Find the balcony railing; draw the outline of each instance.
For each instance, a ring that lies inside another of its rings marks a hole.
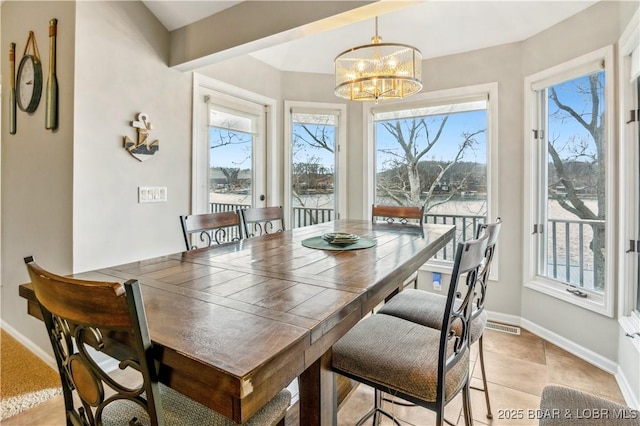
[[[589,247],[600,247],[597,231],[594,236],[593,228],[604,227],[604,221],[552,219],[548,221],[546,277],[591,290],[601,291],[602,285],[598,272],[603,269],[601,262]],[[474,215],[425,214],[425,223],[447,224],[456,225],[456,232],[453,239],[434,256],[435,259],[453,261],[457,243],[474,237],[478,226],[485,222],[485,216]],[[318,208],[293,207],[293,228],[331,221],[335,218],[334,209]],[[250,206],[246,204],[232,204],[210,203],[211,212],[233,211]]]
[[[602,249],[604,241],[599,240],[604,233],[605,220],[582,220],[548,219],[547,245],[546,277],[593,291],[602,292],[604,285],[604,256],[594,255],[595,251]]]

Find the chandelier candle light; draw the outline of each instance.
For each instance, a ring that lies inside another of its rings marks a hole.
[[[346,99],[362,101],[373,101],[402,98],[419,92],[422,88],[421,74],[422,56],[418,49],[409,45],[393,43],[382,43],[382,39],[378,35],[378,18],[375,17],[375,35],[372,39],[372,44],[355,47],[338,55],[334,61],[336,86],[334,91],[335,95]]]

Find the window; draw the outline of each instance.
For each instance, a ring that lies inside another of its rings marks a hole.
[[[345,139],[346,107],[340,104],[324,104],[287,101],[285,105],[288,115],[285,125],[288,130],[285,140],[286,145],[285,160],[288,166],[286,170],[285,185],[288,189],[285,195],[286,220],[294,228],[325,222],[338,219],[347,202],[343,199],[346,195],[340,177],[340,166],[346,163],[341,157],[340,142]]]
[[[621,256],[619,276],[621,285],[621,324],[626,333],[632,334],[640,330],[640,249],[638,245],[640,241],[640,175],[640,35],[639,27],[640,11],[637,11],[622,36],[619,44],[620,84],[620,144],[620,184],[619,193],[621,210],[620,215],[620,233],[621,247],[624,252]],[[635,346],[640,350],[640,343]]]
[[[212,212],[233,211],[246,206],[259,207],[281,205],[282,201],[277,182],[280,175],[276,166],[277,149],[269,149],[275,139],[276,128],[274,111],[276,104],[276,100],[194,73],[194,89],[193,106],[194,116],[193,131],[192,204],[191,213],[196,214]]]
[[[525,92],[530,100],[531,109],[530,120],[526,127],[530,134],[525,140],[530,144],[528,173],[529,229],[524,231],[531,242],[526,261],[529,273],[526,282],[528,286],[563,299],[612,316],[611,278],[612,270],[612,246],[614,233],[612,184],[615,159],[613,155],[611,134],[612,94],[612,79],[606,67],[612,63],[612,49],[608,48],[525,79]]]
[[[374,155],[375,173],[374,199],[376,204],[417,206],[425,208],[425,223],[456,224],[456,237],[435,256],[432,266],[448,267],[453,259],[457,242],[474,236],[478,225],[486,221],[488,215],[494,215],[495,208],[491,208],[492,197],[490,161],[490,145],[496,142],[492,140],[490,107],[497,99],[497,88],[492,87],[469,88],[423,95],[423,100],[373,107],[372,114],[375,149]],[[494,89],[494,96],[489,95]]]

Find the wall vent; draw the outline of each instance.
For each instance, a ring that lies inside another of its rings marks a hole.
[[[489,329],[493,330],[510,334],[519,335],[521,330],[520,327],[502,324],[497,323],[488,321],[486,324],[486,328]]]

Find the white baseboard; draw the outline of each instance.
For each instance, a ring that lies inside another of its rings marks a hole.
[[[542,327],[526,319],[521,319],[521,326],[531,332],[561,348],[583,360],[615,376],[618,369],[617,363],[603,356],[568,339]]]
[[[517,326],[521,326],[521,317],[519,316],[499,313],[497,312],[492,312],[487,310],[488,320],[494,322],[510,325]]]
[[[0,322],[0,327],[4,330],[21,344],[31,351],[35,355],[48,365],[53,369],[57,371],[58,367],[54,356],[50,353],[44,350],[27,338],[21,333],[2,319]]]
[[[622,369],[618,366],[615,376],[617,382],[620,388],[622,394],[628,406],[634,409],[640,410],[640,402],[637,398],[635,394],[633,389],[626,378]]]
[[[56,371],[58,371],[57,363],[54,356],[41,348],[13,327],[3,320],[0,320],[0,327],[49,366]],[[117,360],[103,355],[104,359],[98,362],[99,367],[106,372],[110,372],[116,370],[119,364]]]

